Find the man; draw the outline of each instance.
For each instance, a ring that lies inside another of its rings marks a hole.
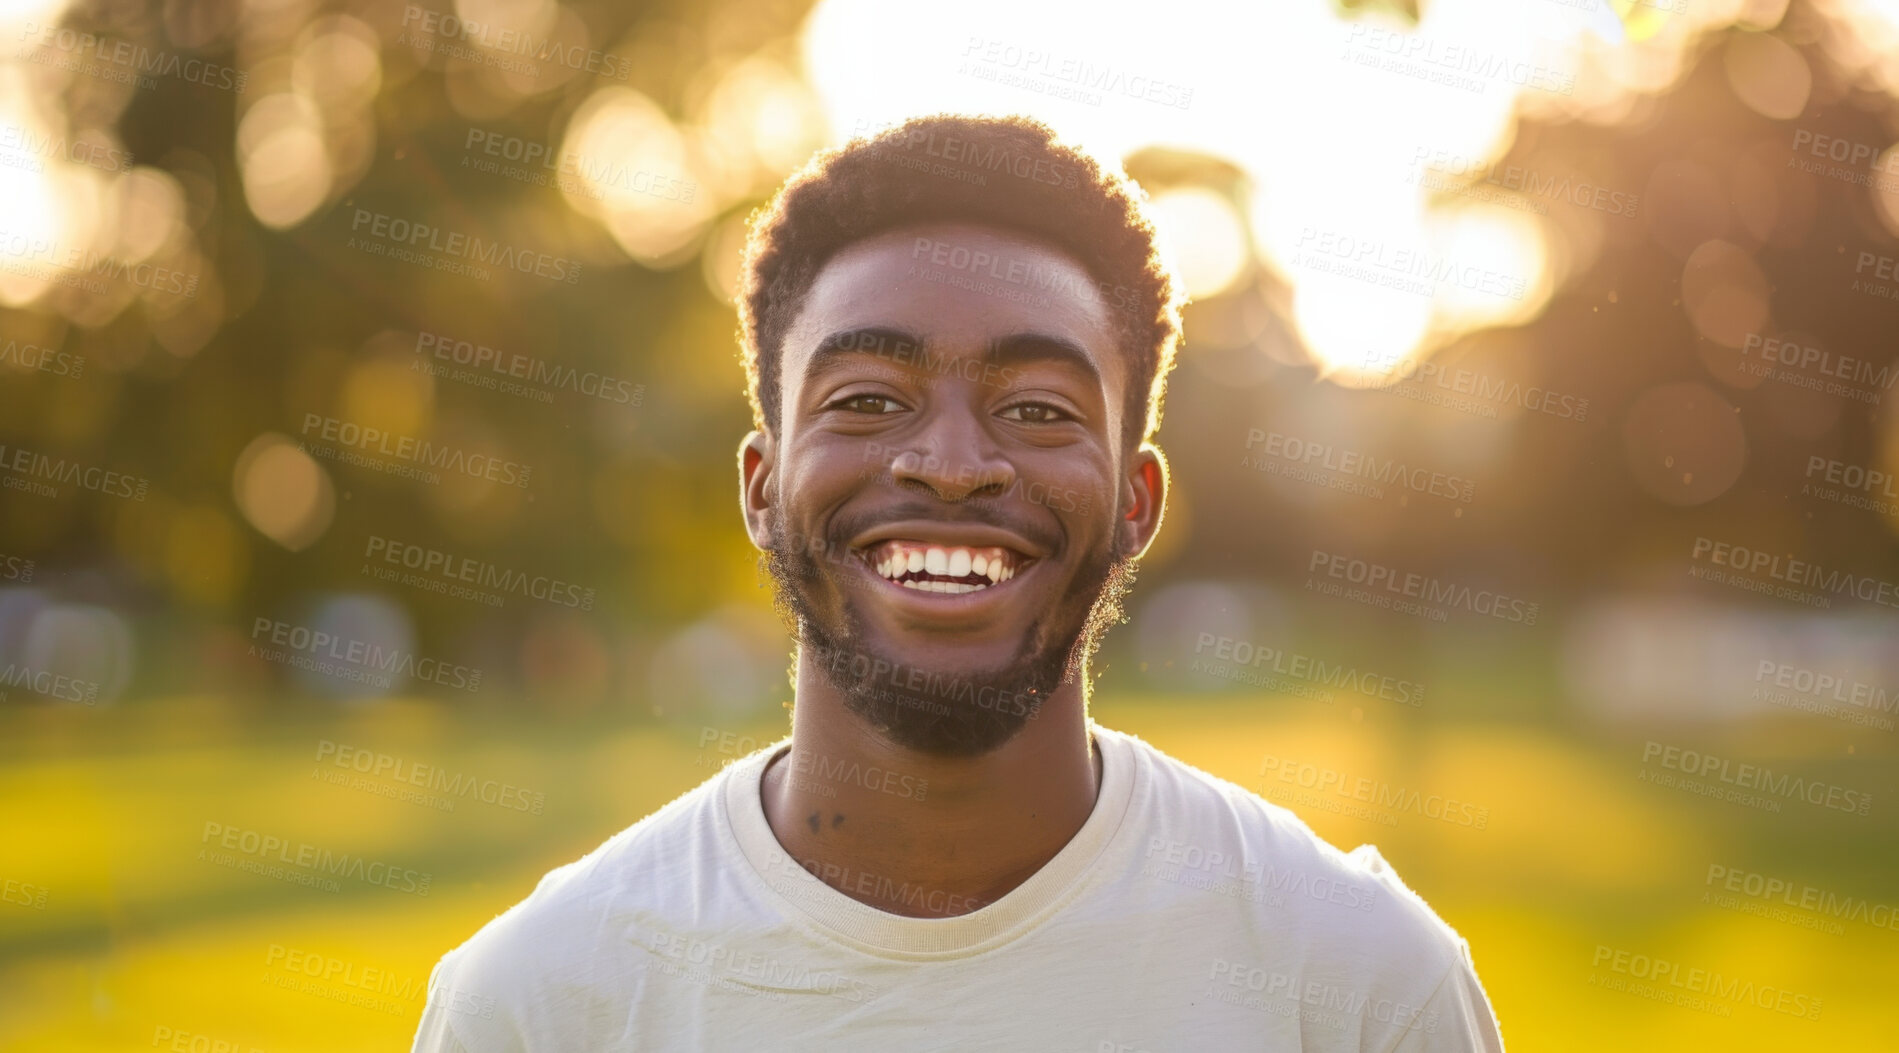
[[[740,316],[756,428],[739,449],[742,509],[798,643],[791,736],[749,755],[541,882],[532,894],[444,957],[435,972],[415,1048],[493,1053],[524,1050],[1501,1050],[1501,1040],[1465,943],[1367,846],[1342,854],[1287,811],[1087,717],[1087,663],[1162,521],[1168,471],[1151,439],[1179,335],[1180,294],[1156,252],[1140,189],[1026,121],[930,117],[818,156],[754,218]]]

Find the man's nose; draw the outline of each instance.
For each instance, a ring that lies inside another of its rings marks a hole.
[[[982,494],[1004,494],[1015,481],[1015,468],[977,414],[966,410],[938,412],[890,461],[893,480],[901,487],[926,489],[943,501],[959,501]]]

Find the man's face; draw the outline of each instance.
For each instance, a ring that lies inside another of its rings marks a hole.
[[[748,436],[743,459],[747,519],[807,654],[857,713],[898,744],[940,755],[974,755],[996,748],[1034,716],[1044,698],[1074,673],[1118,612],[1133,560],[1158,527],[1162,477],[1157,454],[1145,447],[1130,459],[1120,449],[1129,369],[1116,338],[1114,313],[1083,266],[1055,247],[995,227],[934,222],[857,241],[829,260],[815,280],[781,352],[781,412],[776,436]]]

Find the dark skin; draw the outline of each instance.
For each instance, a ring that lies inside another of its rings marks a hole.
[[[749,535],[761,549],[771,547],[773,516],[792,537],[824,537],[833,516],[878,524],[861,535],[889,534],[930,543],[974,544],[958,531],[957,504],[977,495],[1008,495],[1009,522],[1030,527],[999,542],[1034,560],[1001,586],[965,595],[932,595],[899,588],[854,559],[829,560],[809,599],[823,612],[854,608],[877,649],[929,670],[991,669],[1008,664],[1030,632],[1046,631],[1050,607],[1072,581],[1082,555],[1102,552],[1117,539],[1131,554],[1145,551],[1161,524],[1166,482],[1165,460],[1151,444],[1128,449],[1122,441],[1128,366],[1111,325],[1111,313],[1082,264],[1055,246],[999,227],[931,222],[884,233],[852,244],[825,263],[782,348],[782,409],[777,431],[752,431],[740,446],[741,499]],[[809,653],[799,653],[791,751],[774,758],[762,776],[763,810],[780,845],[798,861],[942,893],[940,912],[833,881],[841,892],[878,909],[911,916],[950,916],[999,899],[1047,864],[1087,821],[1100,787],[1100,760],[1085,727],[1086,673],[1061,685],[1019,731],[992,751],[973,757],[940,757],[893,744],[848,709]],[[949,273],[986,276],[927,265],[937,244],[953,246],[1073,279],[1033,291],[1048,302],[1035,304],[929,279]],[[813,355],[828,336],[873,328],[910,334],[938,366],[902,362],[891,352]],[[921,800],[857,781],[795,774],[793,753],[806,763],[885,770],[928,783]],[[1000,345],[1038,346],[1037,337],[1067,350],[1008,358],[1009,371],[940,367],[943,360],[981,362]],[[904,507],[900,529],[876,513]],[[1086,499],[1038,500],[1037,494],[1079,495]]]

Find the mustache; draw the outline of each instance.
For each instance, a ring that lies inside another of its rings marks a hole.
[[[1058,529],[1037,519],[1021,514],[1006,502],[993,498],[970,498],[953,504],[937,501],[907,500],[873,509],[841,512],[831,520],[828,541],[840,549],[848,549],[850,540],[882,524],[909,521],[934,521],[949,524],[975,524],[1006,530],[1049,552],[1057,551],[1063,539]]]

